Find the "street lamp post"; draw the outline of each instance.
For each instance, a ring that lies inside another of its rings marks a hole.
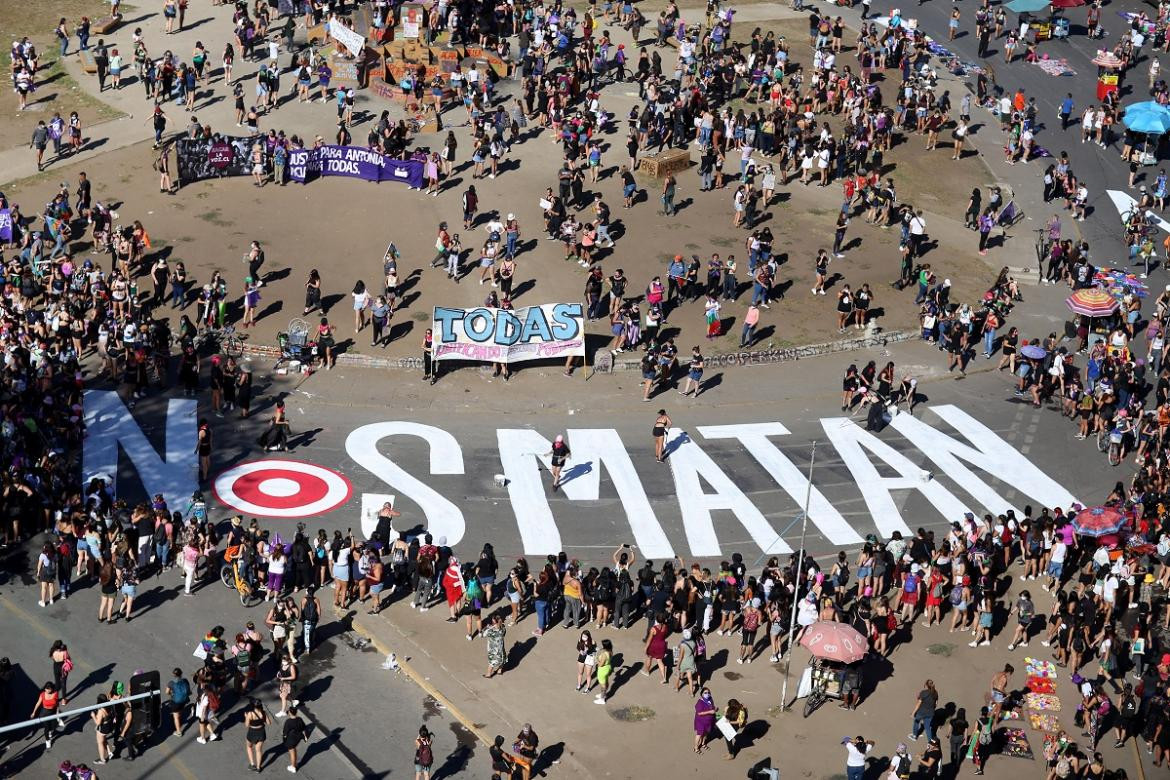
[[[806,493],[802,515],[802,524],[794,584],[788,638],[784,661],[785,667],[781,698],[781,711],[787,710],[787,691],[790,674],[790,662],[792,647],[792,640],[795,628],[797,606],[799,599],[799,586],[805,552],[805,540],[811,495],[813,471],[815,460],[816,440],[811,443],[810,459],[806,487]]]

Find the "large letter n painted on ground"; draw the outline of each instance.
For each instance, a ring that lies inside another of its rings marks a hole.
[[[172,510],[183,511],[197,488],[198,462],[195,452],[197,432],[197,402],[192,399],[172,399],[168,402],[165,443],[165,457],[161,458],[115,391],[88,390],[84,395],[84,412],[87,435],[83,448],[82,478],[86,479],[95,474],[105,472],[116,481],[118,477],[119,447],[125,452],[149,495],[161,493]]]

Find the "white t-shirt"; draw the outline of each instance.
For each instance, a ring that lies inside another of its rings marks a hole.
[[[1050,561],[1053,563],[1062,563],[1065,561],[1067,553],[1067,545],[1062,541],[1058,540],[1053,543],[1051,550],[1051,554]]]
[[[1104,580],[1102,591],[1102,596],[1103,600],[1109,603],[1115,602],[1115,598],[1119,583],[1117,578],[1111,574]]]
[[[860,751],[852,741],[848,741],[845,745],[847,752],[847,766],[854,767],[864,767],[866,757],[872,746],[866,744],[864,752]]]

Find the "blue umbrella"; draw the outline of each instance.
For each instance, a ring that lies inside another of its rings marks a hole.
[[[1124,124],[1131,130],[1135,132],[1160,135],[1170,131],[1170,110],[1156,103],[1147,101],[1142,103],[1135,104],[1126,108],[1123,117]]]
[[[1018,13],[1030,13],[1040,11],[1048,7],[1051,0],[1011,0],[1006,5],[1011,10]]]

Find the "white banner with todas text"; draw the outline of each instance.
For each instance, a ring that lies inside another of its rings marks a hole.
[[[432,354],[435,360],[454,359],[509,363],[584,355],[584,311],[581,303],[553,303],[507,310],[487,307],[463,308],[438,306],[434,308]]]

